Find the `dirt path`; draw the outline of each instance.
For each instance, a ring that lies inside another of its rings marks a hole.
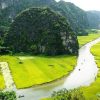
[[[6,90],[10,91],[11,90],[15,90],[16,88],[14,84],[14,83],[11,73],[9,69],[8,63],[6,62],[0,62],[0,66],[4,79],[6,87],[5,91]]]

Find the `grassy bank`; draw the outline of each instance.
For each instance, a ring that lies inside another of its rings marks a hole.
[[[95,34],[91,33],[93,34],[89,34],[88,36],[78,36],[79,45],[80,47],[89,42],[96,39],[96,38],[100,37],[100,33]]]
[[[70,71],[72,71],[76,64],[76,56],[70,56],[62,55],[64,56],[49,57],[45,57],[33,56],[35,57],[27,56],[20,57],[18,56],[2,56],[0,57],[0,61],[7,61],[9,64],[10,69],[15,83],[17,87],[18,88],[22,88],[29,87],[35,85],[44,83],[49,82],[64,76],[69,74]]]
[[[0,90],[4,89],[5,87],[3,75],[2,74],[0,69]]]
[[[89,87],[83,88],[84,94],[86,98],[86,100],[100,100],[100,43],[99,43],[95,45],[91,48],[91,51],[95,57],[97,65],[98,65],[99,71],[95,82],[91,85]],[[99,96],[99,99],[96,98]]]
[[[100,82],[100,78],[97,78],[96,82],[91,85],[90,87],[82,88],[82,91],[84,91],[84,94],[86,98],[86,100],[98,100],[96,98],[96,94],[100,93],[100,86],[99,88]],[[100,34],[90,34],[87,36],[78,36],[78,39],[80,47],[89,42],[96,39],[96,38],[100,37]],[[99,54],[96,59],[98,59],[95,61],[99,64],[97,65],[100,66],[100,43],[94,46],[93,47],[91,50],[94,55],[95,55]],[[44,98],[41,100],[53,100],[50,98]],[[100,73],[97,75],[100,76]],[[98,57],[99,55],[99,59]]]

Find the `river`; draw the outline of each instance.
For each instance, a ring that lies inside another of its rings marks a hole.
[[[40,100],[40,98],[42,98],[50,96],[53,91],[57,91],[64,88],[68,89],[72,89],[77,88],[83,86],[88,86],[93,82],[94,82],[98,72],[98,70],[97,66],[95,62],[94,56],[91,54],[90,49],[93,45],[99,42],[100,42],[100,38],[97,39],[93,41],[88,43],[79,49],[79,54],[77,62],[77,65],[72,73],[67,77],[55,82],[50,84],[46,84],[41,86],[25,89],[23,89],[17,90],[17,95],[21,95],[25,97],[19,98],[19,100]]]
[[[71,74],[67,77],[61,79],[57,81],[51,83],[38,86],[25,89],[16,89],[14,86],[14,90],[15,90],[17,95],[18,100],[41,100],[39,99],[47,97],[51,95],[53,91],[57,91],[64,88],[68,89],[72,89],[77,88],[83,86],[88,86],[93,82],[94,82],[98,72],[98,70],[97,66],[95,62],[94,56],[91,54],[90,50],[91,46],[92,46],[97,43],[100,42],[100,38],[97,39],[93,41],[88,43],[79,49],[79,54],[76,67],[75,68]],[[8,76],[9,77],[11,77],[9,70],[8,73],[9,71]],[[7,79],[6,75],[4,78]],[[11,83],[13,83],[12,80]],[[18,98],[20,96],[22,97]],[[5,73],[4,71],[3,73]]]

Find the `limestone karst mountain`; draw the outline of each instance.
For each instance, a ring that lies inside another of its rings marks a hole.
[[[66,54],[70,53],[73,54],[77,54],[78,52],[78,43],[76,35],[73,32],[68,23],[64,17],[54,12],[48,8],[31,8],[23,12],[16,17],[14,22],[12,24],[7,36],[6,42],[7,46],[9,46],[14,53],[22,52],[26,52],[28,53],[30,52],[34,54],[40,54],[53,55]]]

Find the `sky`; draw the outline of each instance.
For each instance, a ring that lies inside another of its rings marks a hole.
[[[95,10],[100,11],[100,0],[63,0],[65,1],[74,3],[76,5],[84,10],[88,11],[89,10]],[[57,0],[55,1],[59,1],[61,0]]]

